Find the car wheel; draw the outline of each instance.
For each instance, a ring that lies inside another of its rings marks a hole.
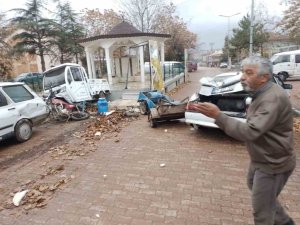
[[[32,125],[30,121],[25,119],[21,119],[23,120],[18,121],[15,127],[15,136],[18,142],[24,142],[30,139],[32,135]]]
[[[148,107],[146,101],[143,101],[139,103],[140,114],[141,113],[143,115],[147,115],[148,113]]]
[[[151,127],[153,128],[157,127],[157,122],[156,122],[154,118],[153,120],[151,113],[150,114],[149,120],[150,126]]]

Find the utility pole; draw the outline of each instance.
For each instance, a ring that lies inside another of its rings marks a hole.
[[[211,51],[213,51],[214,42],[210,42],[209,44],[211,48]]]
[[[253,54],[253,34],[254,18],[254,0],[252,0],[251,11],[251,16],[250,31],[250,41],[249,45],[250,43],[249,50],[249,56],[252,56]]]

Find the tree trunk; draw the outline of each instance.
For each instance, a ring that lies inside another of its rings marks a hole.
[[[42,71],[44,72],[46,70],[44,56],[43,52],[41,52],[39,56],[40,56],[41,60]]]

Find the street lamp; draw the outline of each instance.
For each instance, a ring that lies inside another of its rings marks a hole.
[[[241,14],[239,13],[234,13],[236,14],[228,15],[218,15],[222,17],[227,17],[228,19],[228,29],[227,42],[228,48],[227,52],[228,62],[228,67],[230,70],[231,66],[231,60],[229,52],[229,48],[230,36],[230,18],[236,15]]]

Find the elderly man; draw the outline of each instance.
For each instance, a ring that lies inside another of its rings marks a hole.
[[[241,82],[244,88],[252,97],[252,102],[247,111],[247,119],[246,123],[241,122],[230,117],[221,112],[216,105],[209,103],[200,103],[196,105],[196,111],[215,119],[215,123],[227,134],[246,143],[247,149],[251,159],[248,173],[247,182],[249,188],[252,194],[252,201],[253,213],[255,225],[294,225],[293,221],[287,214],[281,205],[278,200],[278,196],[285,185],[296,165],[296,159],[293,147],[293,115],[290,101],[286,92],[279,86],[269,81],[272,74],[272,65],[269,60],[261,57],[252,56],[242,61],[243,74],[241,78]]]

